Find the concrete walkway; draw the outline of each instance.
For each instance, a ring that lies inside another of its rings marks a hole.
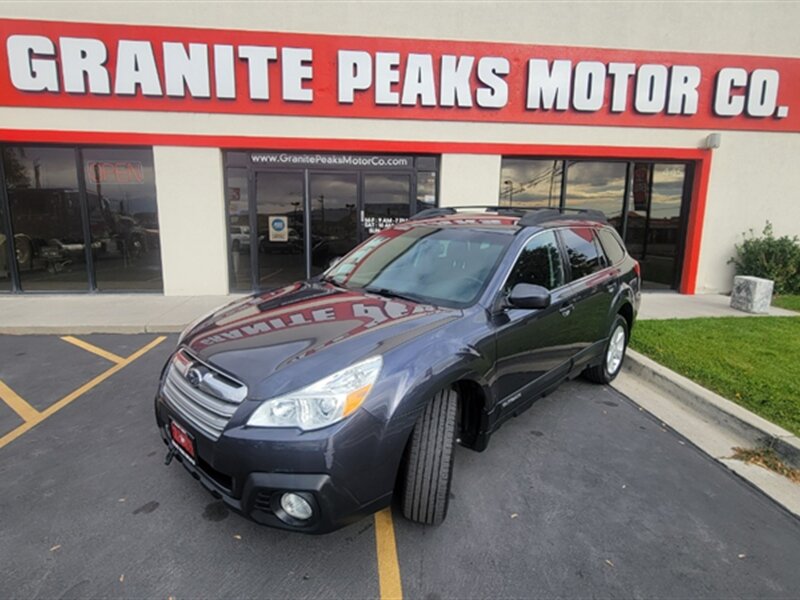
[[[76,295],[24,295],[0,296],[0,334],[56,334],[178,332],[198,317],[241,296],[170,296],[142,294],[112,294]]]
[[[683,319],[705,317],[736,317],[759,316],[798,316],[798,313],[772,306],[768,315],[754,315],[734,309],[730,307],[730,296],[718,294],[698,295],[684,295],[673,292],[647,292],[642,294],[642,301],[638,319]]]
[[[56,334],[178,332],[198,317],[241,296],[237,295],[219,296],[166,296],[153,294],[31,295],[0,295],[0,334]],[[729,307],[729,297],[721,295],[703,295],[689,296],[666,292],[651,292],[643,295],[639,319],[656,319],[737,316],[751,316]],[[770,314],[774,316],[795,316],[799,313],[772,307]]]

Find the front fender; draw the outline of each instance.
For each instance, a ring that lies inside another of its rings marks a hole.
[[[457,382],[470,381],[479,386],[488,400],[491,394],[487,376],[493,363],[493,343],[480,344],[450,343],[438,340],[442,343],[430,343],[425,349],[416,350],[413,357],[400,352],[398,356],[385,355],[385,366],[396,364],[403,366],[395,370],[389,369],[375,389],[375,395],[365,408],[382,424],[382,431],[377,435],[381,441],[380,450],[374,458],[376,466],[385,478],[385,485],[394,484],[401,466],[404,453],[417,419],[429,401],[438,391],[451,387]]]

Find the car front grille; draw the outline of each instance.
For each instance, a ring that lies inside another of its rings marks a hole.
[[[190,424],[212,440],[217,440],[236,410],[246,396],[247,390],[244,385],[201,362],[183,349],[176,354],[168,368],[161,393],[169,406]]]

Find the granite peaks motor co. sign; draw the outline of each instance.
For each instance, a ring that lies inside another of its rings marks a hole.
[[[408,119],[487,121],[622,126],[800,131],[800,59],[790,58],[657,52],[512,44],[337,36],[247,31],[111,25],[0,19],[0,105],[17,106]]]

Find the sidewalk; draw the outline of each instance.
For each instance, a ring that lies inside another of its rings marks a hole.
[[[237,295],[217,296],[167,296],[151,294],[0,295],[0,334],[56,334],[178,332],[198,317],[241,296]],[[730,308],[729,297],[721,295],[700,295],[690,296],[667,292],[651,292],[643,294],[639,319],[657,319],[738,316],[753,316]],[[794,312],[772,307],[770,316],[797,316]]]
[[[0,296],[0,334],[61,334],[114,333],[133,333],[152,332],[167,333],[178,332],[198,317],[241,296],[237,295],[219,296],[170,296],[142,294],[112,294],[76,295],[24,295]]]
[[[737,317],[760,316],[798,316],[798,313],[772,306],[768,315],[755,315],[730,308],[730,296],[718,294],[698,295],[684,295],[673,292],[644,292],[642,296],[642,301],[638,317],[643,320],[650,319],[684,319],[704,317]]]

